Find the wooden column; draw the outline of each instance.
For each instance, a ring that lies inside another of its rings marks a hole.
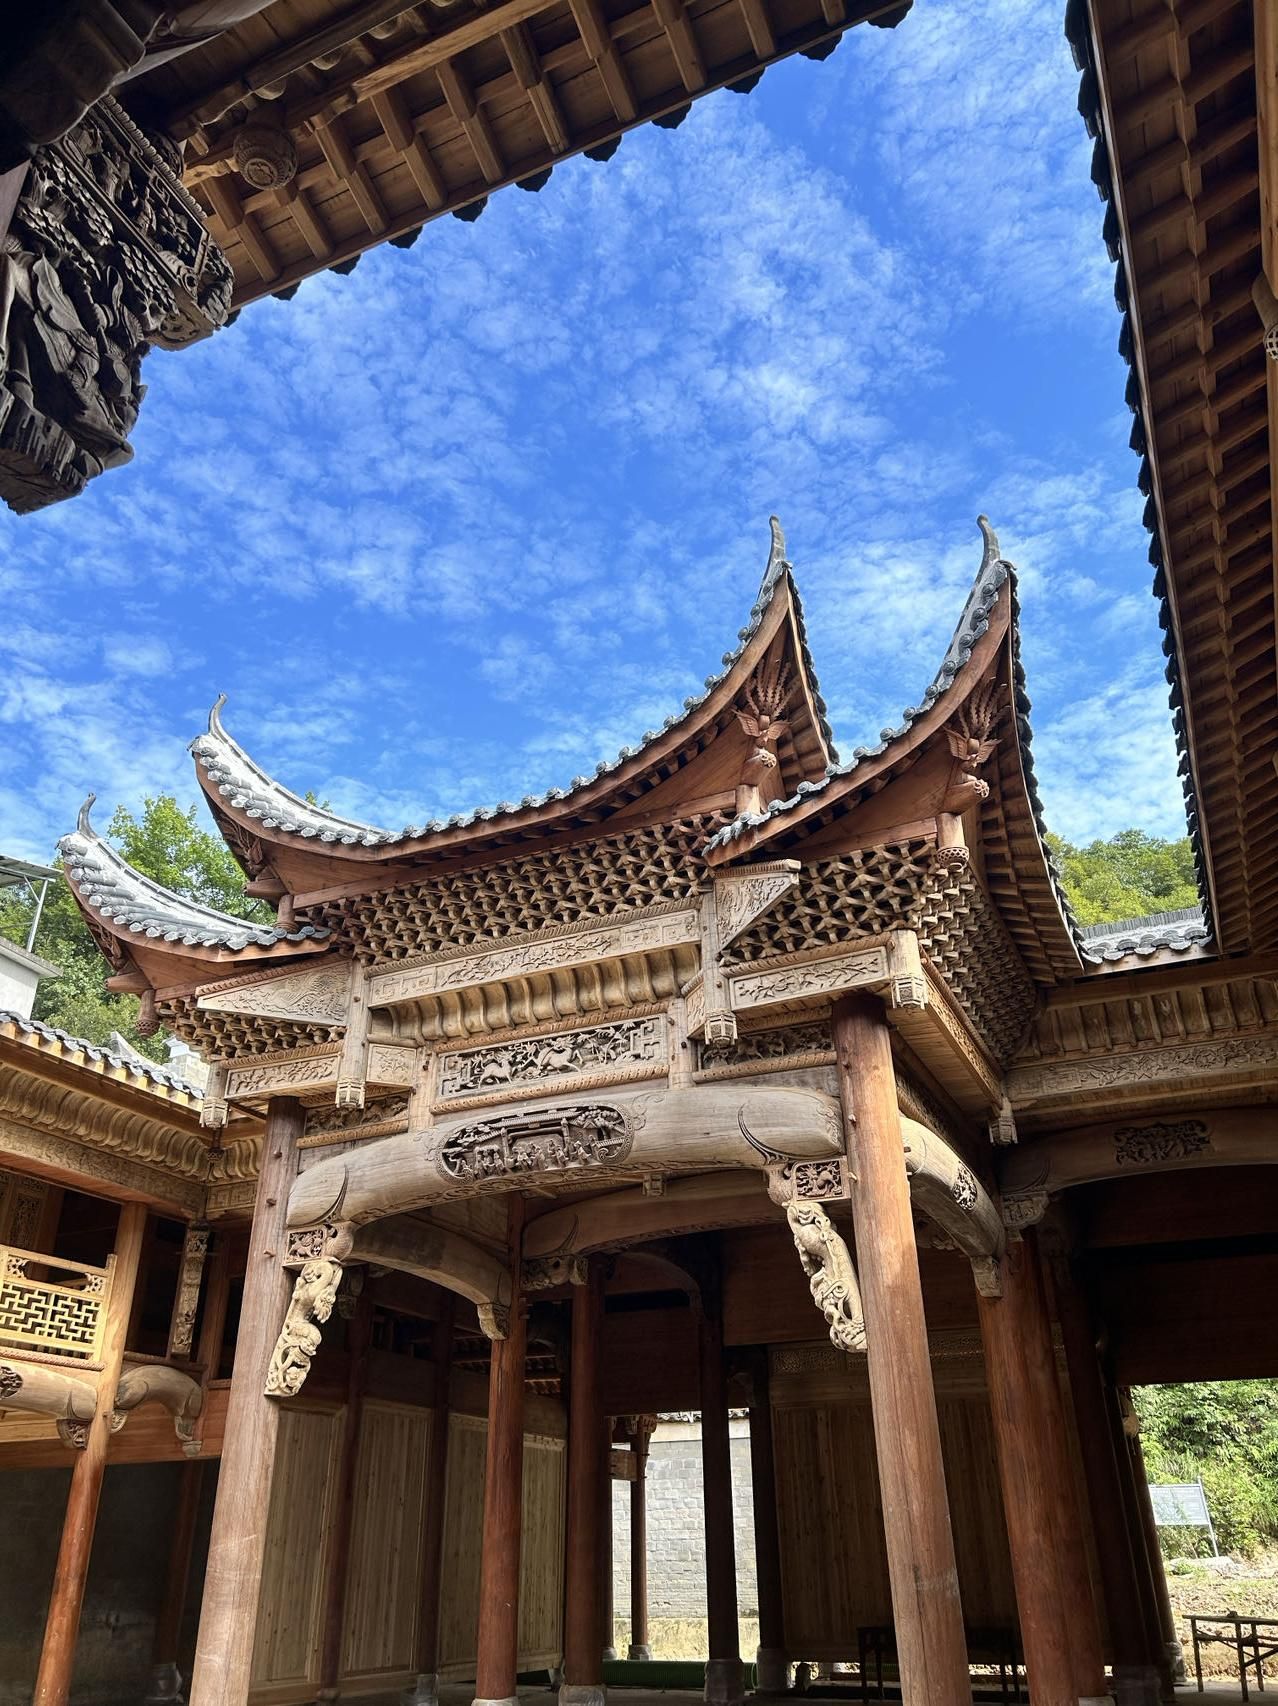
[[[1036,1248],[1029,1238],[1010,1243],[1002,1263],[1002,1296],[979,1296],[978,1300],[1022,1641],[1034,1706],[1077,1706],[1078,1701],[1101,1702],[1106,1696],[1098,1621],[1085,1557],[1058,1377]]]
[[[357,1461],[372,1328],[372,1288],[366,1280],[347,1328],[347,1389],[335,1493],[333,1526],[326,1564],[321,1632],[320,1679],[315,1700],[326,1701],[338,1699],[342,1641],[349,1579],[350,1544],[353,1527]]]
[[[715,1706],[739,1706],[744,1694],[744,1674],[740,1657],[729,1415],[722,1338],[721,1300],[717,1283],[703,1283],[699,1319],[699,1368],[708,1633],[705,1699]]]
[[[66,1706],[71,1686],[80,1618],[110,1437],[110,1422],[121,1368],[147,1216],[145,1203],[126,1203],[120,1210],[95,1413],[87,1427],[85,1444],[75,1454],[32,1706]]]
[[[627,1659],[632,1662],[647,1662],[652,1660],[648,1627],[648,1567],[646,1511],[646,1475],[653,1417],[635,1416],[635,1431],[631,1441],[631,1451],[635,1458],[634,1477],[630,1484],[630,1555],[631,1563],[630,1592],[631,1627]]]
[[[1173,1683],[1186,1681],[1183,1653],[1178,1636],[1166,1576],[1137,1418],[1131,1406],[1129,1393],[1124,1388],[1122,1400],[1125,1417],[1130,1417],[1132,1425],[1128,1437],[1133,1467],[1133,1479],[1138,1513],[1145,1542],[1165,1660]]]
[[[435,1321],[433,1345],[435,1384],[427,1472],[427,1494],[422,1545],[421,1596],[416,1643],[416,1676],[413,1689],[407,1697],[406,1706],[438,1706],[438,1651],[444,1504],[448,1456],[450,1404],[450,1384],[456,1299],[452,1291],[440,1290],[440,1312]]]
[[[1169,1701],[1174,1697],[1174,1675],[1163,1641],[1161,1616],[1145,1532],[1140,1496],[1137,1485],[1138,1476],[1119,1390],[1107,1369],[1105,1383],[1106,1405],[1122,1487],[1124,1516],[1127,1524],[1141,1605],[1147,1649],[1156,1665],[1160,1700]]]
[[[756,1658],[758,1693],[778,1693],[788,1691],[789,1667],[786,1655],[779,1527],[776,1494],[773,1426],[766,1350],[758,1356],[753,1373],[753,1393],[749,1415],[752,1494],[759,1623],[759,1645]]]
[[[1118,1706],[1154,1706],[1159,1698],[1157,1654],[1149,1649],[1129,1529],[1124,1514],[1124,1495],[1108,1414],[1095,1333],[1086,1292],[1068,1258],[1061,1256],[1052,1263],[1056,1312],[1060,1324],[1102,1582],[1113,1667],[1114,1691]]]
[[[282,1264],[288,1194],[297,1170],[297,1141],[303,1130],[304,1111],[297,1099],[276,1097],[268,1105],[217,1490],[189,1706],[247,1706],[279,1417],[277,1402],[263,1395],[271,1355],[288,1306],[292,1277]]]
[[[517,1702],[518,1628],[525,1376],[527,1319],[520,1281],[523,1207],[522,1198],[515,1194],[509,1200],[508,1247],[512,1278],[508,1338],[492,1342],[477,1644],[476,1702]]]
[[[184,1697],[178,1664],[182,1622],[189,1582],[191,1559],[203,1480],[203,1462],[196,1460],[181,1465],[179,1492],[171,1538],[163,1598],[153,1637],[151,1682],[143,1706],[181,1706]]]
[[[604,1663],[613,1662],[618,1658],[615,1646],[614,1563],[614,1549],[611,1459],[612,1430],[609,1417],[602,1418],[603,1440],[601,1455],[599,1539],[600,1551],[600,1640],[601,1658]]]
[[[559,1694],[561,1706],[599,1706],[605,1697],[602,1679],[602,1586],[600,1578],[601,1481],[607,1473],[607,1443],[599,1387],[605,1277],[601,1257],[589,1257],[586,1282],[573,1292],[570,1348],[564,1634],[564,1681]]]
[[[867,1358],[903,1706],[970,1706],[972,1696],[960,1599],[889,1035],[881,1003],[871,995],[847,995],[834,1005],[833,1028],[842,1100],[856,1185],[853,1197],[856,1248],[867,1334]]]

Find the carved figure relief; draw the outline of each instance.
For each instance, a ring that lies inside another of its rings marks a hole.
[[[500,1115],[453,1132],[446,1139],[438,1158],[441,1171],[449,1180],[468,1182],[509,1178],[537,1172],[558,1172],[614,1165],[630,1152],[633,1126],[619,1108],[604,1105],[582,1104],[551,1109]]]
[[[91,477],[132,457],[128,439],[144,394],[139,365],[153,341],[175,348],[207,334],[226,320],[233,281],[228,264],[211,240],[197,206],[180,184],[180,162],[167,146],[145,136],[115,101],[107,97],[60,140],[36,151],[8,231],[0,244],[0,497],[21,514],[79,492]]]
[[[733,1006],[738,1009],[835,993],[845,989],[885,983],[888,978],[887,954],[881,949],[872,949],[767,972],[739,974],[731,978]]]
[[[1116,1162],[1120,1165],[1153,1165],[1187,1158],[1211,1148],[1208,1126],[1201,1120],[1187,1119],[1179,1121],[1152,1121],[1146,1124],[1121,1127],[1114,1134]]]
[[[209,1244],[208,1226],[192,1225],[187,1228],[184,1240],[177,1291],[171,1323],[167,1354],[171,1358],[185,1358],[191,1355],[204,1266]]]
[[[716,876],[714,892],[720,950],[724,949],[743,931],[760,918],[798,884],[798,861],[773,862],[744,872]]]
[[[795,1200],[786,1205],[787,1218],[814,1301],[827,1321],[832,1343],[842,1351],[863,1352],[867,1342],[858,1281],[848,1248],[818,1202]]]
[[[330,1317],[342,1275],[341,1263],[331,1260],[320,1259],[307,1262],[298,1274],[292,1298],[271,1359],[264,1390],[268,1397],[292,1397],[301,1390],[322,1340],[320,1325]]]
[[[747,687],[743,696],[746,709],[735,712],[740,726],[755,744],[744,764],[736,794],[737,813],[759,811],[765,803],[779,793],[779,761],[776,748],[790,726],[784,712],[793,690],[792,670],[788,664],[777,662],[762,665]]]
[[[701,1052],[701,1066],[706,1069],[728,1066],[748,1066],[754,1063],[788,1062],[794,1058],[812,1056],[833,1059],[833,1045],[829,1020],[825,1019],[788,1026],[741,1033],[732,1045],[724,1047],[706,1045]]]
[[[563,1255],[529,1259],[523,1263],[522,1272],[523,1290],[528,1291],[549,1289],[566,1284],[584,1285],[587,1279],[588,1265],[586,1256]]]
[[[620,1075],[638,1075],[652,1069],[664,1072],[667,1056],[664,1020],[659,1015],[551,1035],[535,1036],[493,1046],[450,1053],[439,1057],[439,1101],[590,1072],[614,1072]]]
[[[353,1245],[354,1231],[349,1223],[325,1221],[318,1225],[290,1231],[286,1233],[283,1265],[290,1267],[299,1267],[320,1259],[340,1263],[350,1255]]]

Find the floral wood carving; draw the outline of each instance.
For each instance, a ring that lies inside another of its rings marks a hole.
[[[858,1280],[847,1247],[819,1202],[793,1200],[786,1207],[787,1218],[814,1301],[827,1321],[832,1344],[845,1352],[862,1352],[866,1346],[866,1334]]]
[[[301,1390],[322,1340],[319,1323],[327,1322],[331,1314],[343,1271],[340,1262],[327,1259],[307,1261],[299,1272],[286,1316],[271,1359],[264,1390],[267,1397],[293,1397]]]
[[[794,888],[799,883],[799,861],[779,861],[760,867],[715,876],[714,895],[718,929],[718,943],[721,951]]]
[[[269,979],[203,992],[198,999],[199,1010],[255,1015],[301,1021],[315,1021],[330,1026],[346,1023],[350,988],[350,964],[346,962],[339,965],[290,973]]]
[[[177,348],[223,325],[230,306],[232,276],[226,260],[211,240],[199,209],[180,183],[180,162],[169,146],[146,137],[115,101],[107,96],[61,139],[35,152],[0,252],[0,498],[22,514],[78,493],[98,473],[131,460],[128,438],[142,402],[141,361],[153,341]]]

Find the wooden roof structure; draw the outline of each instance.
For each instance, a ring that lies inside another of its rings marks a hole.
[[[476,218],[492,191],[510,184],[538,191],[558,162],[580,152],[599,162],[612,156],[625,131],[647,122],[675,127],[699,96],[724,86],[746,93],[772,63],[797,52],[823,59],[855,23],[896,24],[911,0],[501,0],[491,6],[464,0],[358,0],[273,0],[220,32],[175,56],[154,52],[118,90],[126,104],[185,147],[185,180],[207,213],[209,228],[234,268],[236,307],[267,293],[289,294],[303,278],[326,267],[348,272],[365,250],[385,241],[409,244],[425,222],[447,213]]]
[[[1264,332],[1278,320],[1271,287],[1278,274],[1278,24],[1272,6],[1241,0],[1071,0],[1066,26],[1082,75],[1079,107],[1096,141],[1093,176],[1106,205],[1105,238],[1118,267],[1116,293],[1123,317],[1120,347],[1131,368],[1128,394],[1161,610],[1181,764],[1203,895],[1223,951],[1240,954],[1278,947],[1278,863],[1272,852],[1278,817],[1278,653],[1275,646],[1275,426],[1278,421],[1278,367],[1266,355]]]

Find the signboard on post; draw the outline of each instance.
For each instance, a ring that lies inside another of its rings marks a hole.
[[[1201,1480],[1194,1483],[1156,1485],[1151,1483],[1149,1489],[1157,1527],[1201,1527],[1207,1530],[1213,1554],[1218,1556],[1218,1547],[1203,1486]]]

